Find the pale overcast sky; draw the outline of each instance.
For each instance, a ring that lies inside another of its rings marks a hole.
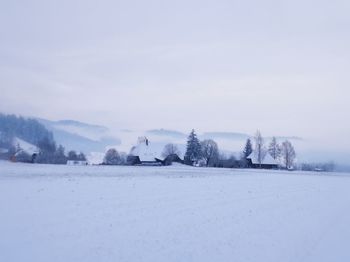
[[[232,131],[252,133],[258,128],[266,135],[293,135],[324,142],[329,146],[346,151],[350,146],[347,136],[350,132],[350,73],[350,1],[303,0],[277,1],[248,0],[244,1],[188,1],[106,1],[70,0],[50,1],[46,0],[24,1],[11,0],[0,2],[0,111],[53,119],[72,119],[106,125],[113,128],[146,129],[160,127],[185,131],[195,128],[205,131]]]

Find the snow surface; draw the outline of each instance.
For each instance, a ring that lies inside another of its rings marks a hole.
[[[178,165],[169,167],[58,166],[48,165],[36,165],[0,162],[0,261],[49,261],[53,262],[98,261],[231,261],[350,261],[349,241],[350,235],[350,174],[303,173],[299,172],[196,168]]]
[[[38,147],[21,139],[17,137],[15,137],[14,140],[14,146],[19,145],[20,148],[27,153],[30,154],[38,153],[39,151]]]

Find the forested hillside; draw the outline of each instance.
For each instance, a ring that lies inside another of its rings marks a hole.
[[[41,124],[37,120],[14,115],[7,115],[0,113],[0,147],[8,148],[13,146],[13,138],[17,137],[39,147],[40,148],[44,142],[50,144],[54,144],[53,134],[49,131]]]

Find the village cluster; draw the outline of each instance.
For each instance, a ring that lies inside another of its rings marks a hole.
[[[254,168],[273,169],[284,168],[289,170],[294,168],[294,163],[296,155],[294,148],[290,141],[286,140],[280,146],[277,142],[277,140],[274,136],[266,148],[264,139],[258,130],[252,141],[248,138],[244,147],[238,157],[233,154],[229,155],[221,153],[217,143],[211,139],[199,140],[193,129],[187,139],[186,151],[182,153],[177,145],[172,143],[166,144],[161,152],[157,149],[147,137],[139,137],[136,145],[132,147],[129,154],[119,153],[116,149],[112,148],[107,151],[102,164],[107,165],[132,165],[153,166],[170,165],[175,162],[193,166],[210,167],[245,168]]]

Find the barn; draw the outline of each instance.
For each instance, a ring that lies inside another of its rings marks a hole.
[[[131,165],[135,165],[154,166],[159,166],[163,164],[162,161],[161,155],[155,147],[153,147],[149,140],[145,137],[139,137],[138,140],[137,145],[132,147],[130,151],[129,155],[127,159],[127,163]]]
[[[162,157],[162,148],[159,147],[159,145],[152,144],[147,137],[139,137],[138,140],[137,145],[132,147],[126,162],[130,165],[156,166],[166,165],[170,165],[174,162],[184,163],[177,154],[172,154],[166,157],[167,158]]]
[[[257,158],[257,154],[254,152],[253,152],[247,157],[248,167],[252,168],[271,169],[277,169],[278,167],[278,162],[274,159],[273,159],[269,153],[265,153],[267,154],[263,157],[263,159],[260,164]]]

